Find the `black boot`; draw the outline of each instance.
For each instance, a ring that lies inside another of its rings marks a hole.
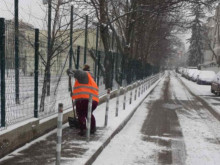
[[[91,134],[94,134],[96,131],[96,126],[94,129],[93,127],[90,131]]]
[[[80,133],[79,131],[78,135],[83,136],[86,134],[85,130],[80,130]]]

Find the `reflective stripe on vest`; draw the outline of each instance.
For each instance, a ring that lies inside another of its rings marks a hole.
[[[89,72],[87,72],[88,78],[88,84],[80,84],[77,79],[76,81],[75,79],[75,82],[73,92],[72,99],[89,99],[89,95],[92,95],[92,99],[95,101],[99,102],[99,98],[98,87],[94,80],[93,79]]]

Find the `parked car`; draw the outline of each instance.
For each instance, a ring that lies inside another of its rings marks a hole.
[[[200,71],[199,76],[198,74],[197,84],[207,85],[211,85],[212,82],[215,76],[216,75],[214,71],[206,71],[202,70],[204,71]]]
[[[212,83],[211,84],[211,92],[217,95],[220,95],[220,72],[218,72],[215,77]]]
[[[187,79],[192,80],[192,77],[194,73],[198,71],[197,69],[190,69],[188,70]]]
[[[187,68],[183,68],[182,71],[181,76],[186,78],[187,72]]]
[[[200,71],[201,70],[196,70],[193,74],[191,80],[195,82],[197,81]]]

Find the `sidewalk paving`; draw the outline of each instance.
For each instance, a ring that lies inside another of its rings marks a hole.
[[[76,164],[77,165],[87,164],[91,164],[101,152],[104,148],[111,140],[124,126],[129,120],[132,116],[138,107],[154,88],[160,80],[158,80],[142,94],[134,102],[134,88],[133,91],[133,95],[132,104],[129,105],[130,91],[127,93],[126,108],[127,109],[123,110],[123,100],[124,96],[122,94],[119,99],[119,113],[118,117],[115,117],[116,102],[116,98],[110,100],[109,105],[109,109],[108,126],[104,128],[104,120],[105,116],[106,102],[98,106],[94,113],[95,117],[96,117],[97,131],[94,135],[91,135],[89,143],[86,141],[86,137],[82,137],[78,135],[79,130],[74,128],[70,128],[68,124],[63,125],[62,147],[61,156],[61,164],[70,165]],[[55,164],[56,158],[56,144],[57,138],[56,129],[47,134],[31,142],[11,153],[0,160],[0,165],[46,165]]]

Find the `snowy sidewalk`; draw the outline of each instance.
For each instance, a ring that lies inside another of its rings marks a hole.
[[[122,94],[119,99],[119,112],[118,117],[115,117],[116,103],[116,98],[110,100],[109,105],[110,105],[109,110],[108,126],[104,128],[104,120],[105,116],[106,102],[98,106],[94,113],[97,123],[97,131],[95,135],[91,135],[90,142],[86,142],[86,138],[78,136],[78,130],[69,128],[68,124],[63,125],[62,150],[61,164],[75,164],[79,165],[84,164],[91,164],[94,160],[115,135],[119,132],[132,116],[137,108],[142,102],[146,97],[154,88],[160,80],[158,80],[142,94],[134,101],[134,88],[133,91],[133,95],[132,104],[129,104],[130,92],[127,93],[126,108],[127,109],[123,110],[123,101],[124,97]],[[56,133],[56,129],[49,133],[29,143],[10,154],[0,160],[0,165],[9,165],[13,164],[28,165],[37,165],[54,164],[56,160],[56,142],[57,138]]]

